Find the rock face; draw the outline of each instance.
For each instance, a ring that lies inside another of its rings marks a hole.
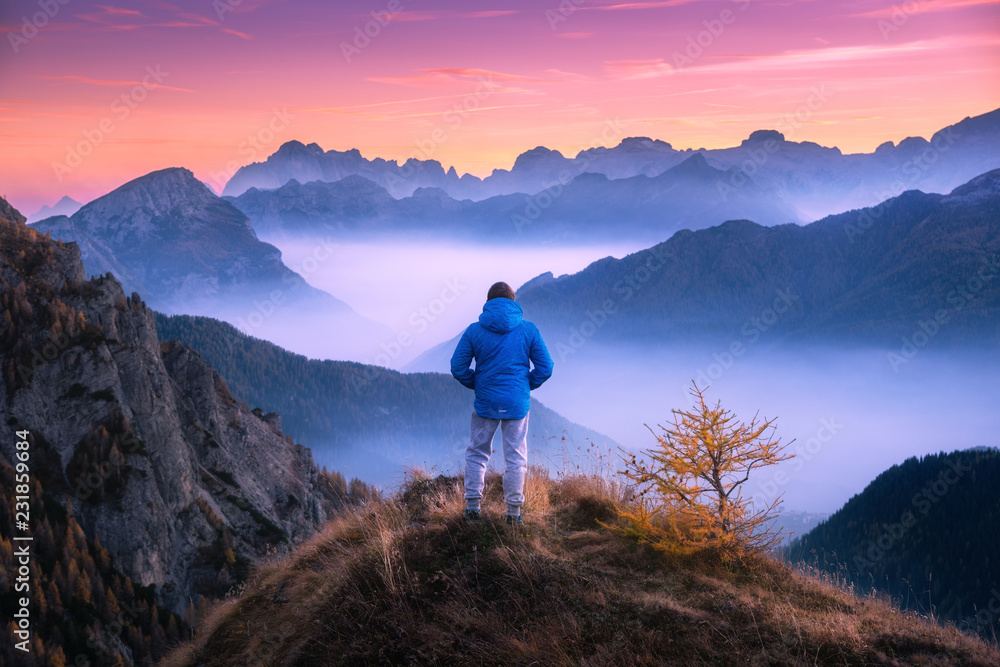
[[[23,219],[0,199],[0,366],[5,374],[0,385],[0,418],[9,429],[27,429],[32,435],[32,472],[61,504],[72,508],[88,536],[98,536],[123,572],[142,585],[155,584],[162,603],[180,611],[201,594],[216,595],[228,588],[240,569],[271,548],[280,551],[315,532],[338,503],[326,488],[309,451],[283,435],[276,415],[259,416],[232,397],[223,380],[197,353],[175,341],[160,344],[153,313],[135,292],[129,298],[111,275],[87,280],[77,245],[50,240],[22,223]],[[0,452],[13,463],[12,439],[1,438]]]

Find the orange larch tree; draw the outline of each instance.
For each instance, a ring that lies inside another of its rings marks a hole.
[[[630,533],[647,532],[650,541],[661,548],[670,549],[680,546],[698,546],[719,548],[729,553],[760,552],[772,549],[780,543],[782,536],[772,525],[780,498],[755,508],[750,498],[742,496],[742,487],[756,468],[777,464],[794,456],[784,453],[785,446],[775,436],[775,419],[762,420],[756,415],[747,423],[741,422],[718,401],[713,407],[706,403],[704,391],[694,383],[691,394],[695,404],[688,410],[672,410],[673,420],[666,426],[659,426],[659,434],[650,429],[657,441],[656,448],[642,454],[649,462],[629,452],[624,453],[626,469],[621,472],[638,485],[640,492],[639,505],[622,511],[624,518],[632,524]]]

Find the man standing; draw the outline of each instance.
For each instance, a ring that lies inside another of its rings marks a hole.
[[[465,498],[467,503],[466,518],[474,522],[479,520],[485,472],[491,453],[491,445],[497,426],[501,426],[505,463],[503,485],[507,509],[506,523],[520,525],[524,483],[527,466],[527,438],[530,391],[541,386],[552,374],[553,362],[537,328],[533,323],[524,321],[522,308],[516,303],[513,289],[502,281],[491,286],[479,321],[470,325],[463,334],[451,359],[451,371],[454,377],[465,386],[475,390],[474,411],[471,418],[470,442],[466,452]],[[473,359],[476,364],[475,370],[470,368]]]

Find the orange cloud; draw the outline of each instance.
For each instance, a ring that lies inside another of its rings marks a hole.
[[[421,74],[366,77],[366,80],[372,82],[421,88],[451,86],[454,82],[454,78],[441,74],[435,74],[423,73]]]
[[[700,0],[661,0],[657,1],[618,3],[609,5],[585,6],[578,7],[578,9],[591,9],[604,11],[652,9],[677,6],[702,1]]]
[[[186,12],[180,12],[177,16],[188,20],[206,24],[207,25],[217,25],[220,23],[213,19],[197,14]]]
[[[461,82],[486,80],[513,83],[543,83],[547,79],[477,68],[429,68],[420,70],[417,74],[404,75],[367,77],[367,81],[415,87],[436,87],[449,86]],[[511,92],[511,88],[505,88],[505,92]]]
[[[475,11],[462,14],[462,16],[469,18],[490,18],[515,14],[520,13],[519,10],[486,10],[484,11]]]
[[[439,18],[444,15],[443,12],[411,10],[407,10],[392,15],[392,20],[400,22],[410,22],[429,21]]]
[[[517,105],[505,105],[485,106],[470,108],[462,108],[462,114],[491,110],[541,106],[541,104],[519,104]],[[373,120],[390,120],[419,117],[434,116],[442,116],[444,112],[437,110],[432,112],[405,114],[379,116],[375,116]]]
[[[447,74],[464,78],[490,78],[505,81],[530,82],[536,83],[542,81],[542,79],[513,74],[509,74],[490,70],[471,68],[435,68],[422,71]]]
[[[122,8],[109,5],[96,5],[96,7],[109,14],[125,15],[144,16],[141,12],[137,10]]]
[[[234,35],[246,40],[252,40],[253,36],[246,33],[242,32],[229,28],[222,28],[222,32]]]
[[[376,103],[336,107],[316,108],[305,108],[297,109],[305,112],[338,113],[349,113],[351,110],[402,104],[412,104],[420,102],[429,101],[459,97],[463,97],[467,94],[454,94],[450,95],[445,95],[403,100],[396,100]]]

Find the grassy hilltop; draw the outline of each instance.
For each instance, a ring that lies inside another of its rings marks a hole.
[[[461,479],[415,474],[396,497],[372,503],[330,522],[321,533],[287,557],[259,568],[239,595],[218,605],[193,640],[177,648],[164,665],[354,665],[364,664],[531,665],[797,665],[801,664],[1000,665],[997,648],[915,614],[901,612],[883,598],[861,598],[764,557],[726,564],[707,550],[668,555],[615,532],[617,504],[628,502],[627,493],[598,476],[576,475],[554,481],[533,468],[526,485],[526,527],[504,526],[501,482],[497,476],[487,479],[483,523],[469,526],[464,520]]]

